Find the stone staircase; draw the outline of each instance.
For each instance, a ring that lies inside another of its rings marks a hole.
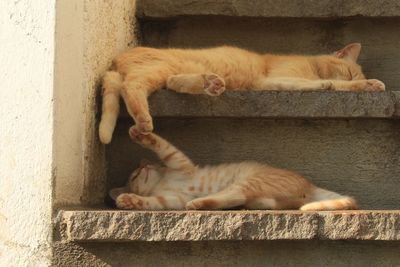
[[[393,0],[368,1],[364,0],[290,0],[272,1],[222,0],[218,1],[162,0],[138,0],[136,13],[140,23],[139,41],[143,45],[157,47],[204,47],[220,45],[234,45],[260,52],[319,54],[337,50],[347,43],[360,42],[363,46],[360,62],[367,77],[380,79],[386,83],[387,91],[379,93],[297,92],[226,92],[219,97],[185,95],[167,91],[156,92],[150,99],[151,112],[155,119],[155,131],[184,151],[198,164],[210,164],[248,160],[255,160],[302,173],[316,184],[359,199],[362,211],[303,213],[294,211],[132,212],[109,210],[60,210],[57,221],[58,237],[61,241],[78,243],[77,252],[82,248],[113,266],[152,265],[180,266],[219,265],[250,266],[278,266],[282,265],[315,266],[352,266],[364,263],[374,266],[393,266],[400,261],[400,242],[400,123],[400,94],[397,90],[400,77],[400,2]],[[127,133],[132,121],[124,110],[119,119],[112,143],[106,149],[108,188],[122,185],[141,158],[156,159],[153,154],[130,142]],[[152,252],[145,257],[139,243],[123,244],[116,246],[112,243],[123,241],[193,241],[188,243],[172,242],[168,251],[164,242],[142,244]],[[93,265],[89,257],[85,256],[83,261]],[[86,243],[100,240],[107,243]]]

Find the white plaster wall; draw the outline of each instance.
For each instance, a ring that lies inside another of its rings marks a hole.
[[[0,120],[0,266],[50,266],[51,254],[52,187],[53,127],[53,79],[55,10],[55,1],[49,0],[14,1],[2,0],[0,4]]]
[[[135,0],[46,0],[16,1],[0,0],[0,98],[2,102],[0,106],[0,266],[49,266],[51,262],[52,228],[52,208],[61,205],[77,205],[100,202],[104,192],[104,170],[103,147],[98,143],[95,112],[96,106],[96,93],[99,86],[101,76],[110,64],[112,58],[118,53],[135,44],[134,33]]]
[[[98,139],[96,115],[96,98],[101,80],[101,76],[110,65],[113,57],[127,48],[136,44],[134,36],[135,18],[135,0],[57,0],[56,52],[56,76],[55,85],[56,89],[55,138],[56,171],[55,190],[55,206],[67,206],[93,204],[102,203],[105,191],[105,176],[104,148],[100,143]]]

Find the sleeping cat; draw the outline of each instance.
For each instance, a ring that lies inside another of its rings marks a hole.
[[[110,191],[110,196],[116,200],[117,207],[123,209],[146,210],[169,210],[226,209],[238,207],[243,207],[247,209],[299,209],[304,211],[313,210],[324,210],[357,209],[356,201],[352,198],[319,188],[298,174],[293,172],[272,167],[254,162],[245,162],[233,164],[224,164],[216,166],[197,167],[187,156],[165,140],[153,133],[143,134],[134,125],[129,131],[131,139],[146,148],[153,150],[164,163],[166,167],[144,162],[132,174],[126,186],[121,188],[116,188]]]
[[[119,111],[119,96],[123,97],[129,113],[133,118],[140,132],[149,133],[154,129],[148,106],[147,98],[152,92],[166,87],[174,91],[195,94],[205,94],[216,96],[227,90],[328,90],[351,91],[381,91],[385,89],[385,85],[381,81],[373,79],[366,80],[360,67],[356,62],[361,50],[361,44],[355,43],[347,46],[331,55],[311,56],[288,55],[284,56],[268,54],[261,55],[242,49],[227,46],[208,49],[158,49],[142,47],[136,47],[116,57],[113,62],[111,69],[103,77],[103,101],[101,122],[99,128],[99,135],[102,143],[108,144],[111,140]]]

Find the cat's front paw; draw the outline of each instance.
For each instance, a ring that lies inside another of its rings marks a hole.
[[[138,210],[143,209],[143,202],[140,198],[140,197],[134,194],[128,193],[122,193],[124,194],[120,194],[116,199],[116,206],[121,209],[134,209]]]
[[[204,89],[207,94],[213,96],[217,96],[221,94],[225,91],[225,83],[224,79],[215,74],[205,74],[203,75],[204,81]]]
[[[321,89],[324,90],[329,90],[333,88],[333,84],[332,81],[326,80],[325,82],[324,79],[321,83]]]
[[[366,85],[364,89],[366,91],[385,91],[385,85],[382,81],[375,79],[369,79],[367,80],[366,81]]]
[[[153,134],[152,133],[146,134],[145,134],[138,130],[137,125],[133,126],[129,129],[129,133],[131,140],[144,146],[153,146],[156,144],[156,140]]]

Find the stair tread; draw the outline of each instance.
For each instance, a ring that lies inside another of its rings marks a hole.
[[[397,118],[400,114],[400,92],[396,91],[355,93],[353,92],[313,92],[263,91],[247,91],[225,92],[221,95],[217,97],[213,97],[205,95],[197,95],[181,94],[166,90],[160,90],[152,95],[149,100],[151,113],[154,117],[241,117],[264,118]],[[120,117],[125,118],[129,117],[126,110],[122,110]]]
[[[263,0],[251,1],[251,5],[247,0],[226,0],[218,1],[200,0],[196,1],[188,0],[137,0],[137,17],[142,18],[168,18],[180,16],[213,15],[247,17],[260,17],[301,18],[299,17],[318,18],[354,17],[358,16],[369,17],[395,17],[400,15],[400,2],[397,0],[375,0],[371,1],[359,0],[283,0],[279,1],[271,0]]]
[[[190,241],[213,240],[306,240],[310,239],[333,240],[400,240],[400,210],[369,210],[347,211],[306,212],[296,211],[246,211],[242,210],[228,211],[131,211],[109,210],[60,210],[58,216],[58,231],[62,241]]]

